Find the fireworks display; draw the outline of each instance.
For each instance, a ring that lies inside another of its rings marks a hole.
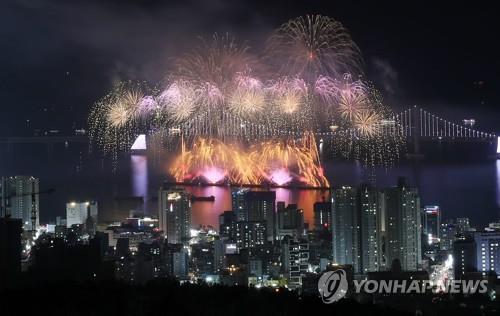
[[[329,17],[318,15],[309,15],[293,19],[282,25],[269,39],[268,57],[281,74],[289,76],[300,76],[312,84],[321,76],[341,77],[345,72],[357,75],[361,73],[362,60],[359,49],[341,23]]]
[[[191,148],[187,150],[182,143],[181,153],[170,167],[170,171],[177,181],[205,180],[212,184],[219,183],[226,179],[229,183],[235,183],[256,185],[266,182],[280,186],[290,183],[294,179],[311,186],[318,187],[327,187],[329,184],[323,173],[320,162],[315,140],[313,134],[307,132],[300,140],[271,140],[255,144],[246,149],[237,143],[228,144],[216,139],[197,138]]]
[[[214,36],[210,41],[201,40],[200,45],[176,60],[166,82],[151,90],[142,84],[122,83],[95,105],[89,119],[91,141],[117,157],[117,152],[128,149],[136,134],[145,133],[156,148],[174,143],[181,152],[169,170],[178,182],[199,179],[212,183],[223,181],[238,184],[255,184],[267,182],[279,185],[295,181],[312,186],[329,186],[324,176],[317,151],[316,140],[322,138],[333,155],[363,161],[366,166],[384,165],[388,166],[398,159],[403,140],[399,132],[400,126],[390,109],[384,105],[379,93],[362,76],[362,62],[360,51],[342,24],[328,17],[317,15],[293,19],[283,25],[270,36],[265,53],[259,56],[251,54],[249,47],[228,36]]]

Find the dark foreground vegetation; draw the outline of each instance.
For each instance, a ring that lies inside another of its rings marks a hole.
[[[336,303],[328,305],[323,303],[320,298],[314,295],[300,297],[285,289],[257,289],[242,287],[237,287],[179,284],[176,280],[163,279],[150,282],[144,286],[130,285],[114,281],[104,281],[83,283],[71,282],[60,282],[25,285],[21,288],[4,290],[0,294],[0,316],[21,315],[87,316],[102,315],[110,316],[145,315],[261,315],[353,315],[472,315],[498,315],[498,309],[490,307],[480,308],[469,300],[448,299],[435,303],[414,304],[405,297],[400,297],[400,304],[383,304],[362,303],[349,299],[344,299]]]
[[[263,289],[259,290],[242,287],[208,286],[200,285],[179,285],[175,280],[158,280],[143,286],[134,286],[112,281],[82,284],[72,283],[58,283],[42,286],[32,286],[20,289],[6,290],[1,293],[0,315],[55,315],[73,316],[88,315],[124,315],[256,315],[397,315],[401,314],[390,309],[368,304],[360,304],[350,300],[346,300],[330,305],[323,304],[320,298],[311,296],[305,297],[300,297],[286,290]]]

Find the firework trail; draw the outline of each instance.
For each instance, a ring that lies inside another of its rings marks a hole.
[[[214,171],[219,171],[223,178],[227,176],[230,183],[249,184],[260,184],[262,180],[260,167],[252,158],[252,153],[243,153],[239,146],[234,144],[226,144],[219,140],[199,137],[195,141],[190,150],[186,149],[183,144],[181,149],[181,153],[175,160],[170,168],[170,172],[178,182],[203,177],[208,181],[219,182],[213,177]]]
[[[308,133],[301,139],[297,141],[291,140],[280,141],[272,140],[256,144],[245,150],[239,144],[227,144],[215,139],[197,138],[190,151],[182,145],[181,153],[170,167],[170,172],[177,181],[190,181],[202,179],[211,183],[216,183],[226,179],[229,183],[241,185],[254,184],[262,184],[266,179],[279,185],[283,185],[295,179],[308,186],[319,187],[328,187],[329,183],[323,174],[313,134]]]
[[[280,74],[290,76],[298,76],[313,84],[320,75],[339,77],[345,73],[362,74],[362,60],[360,50],[351,38],[346,28],[339,22],[329,17],[318,15],[309,15],[293,19],[282,25],[269,39],[267,52],[270,60]]]
[[[240,44],[233,38],[228,35],[222,36],[215,34],[210,42],[200,38],[201,44],[187,54],[176,60],[174,67],[175,69],[172,75],[175,79],[186,80],[199,87],[209,84],[210,88],[206,91],[212,91],[212,95],[216,96],[215,101],[221,101],[218,96],[227,95],[235,79],[238,75],[258,68],[258,60],[247,52],[249,47],[244,44]]]

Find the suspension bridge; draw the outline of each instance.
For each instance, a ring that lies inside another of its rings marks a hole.
[[[408,146],[407,151],[409,158],[432,156],[438,150],[462,151],[471,152],[477,152],[478,156],[493,156],[497,147],[498,138],[495,133],[477,129],[471,126],[452,121],[421,107],[413,106],[377,123],[374,134],[382,136],[397,136],[405,139]],[[220,137],[238,137],[250,141],[264,138],[301,137],[304,131],[274,128],[272,122],[265,124],[252,122],[233,115],[229,113],[223,113],[221,118],[222,124],[208,120],[206,116],[195,117],[179,126],[173,133],[181,133],[185,136],[190,137],[205,135]],[[313,131],[317,138],[327,140],[334,137],[348,137],[355,138],[362,137],[359,130],[355,128],[343,129],[333,125],[326,129]],[[225,127],[223,131],[216,130],[221,125]]]
[[[420,107],[416,106],[409,108],[395,116],[395,120],[399,122],[401,127],[400,132],[406,138],[408,145],[408,155],[411,157],[423,157],[424,155],[433,154],[434,150],[452,149],[451,151],[459,152],[469,154],[473,154],[477,153],[477,157],[487,156],[494,157],[498,142],[498,138],[495,133],[480,130],[468,125],[456,123]]]
[[[396,135],[405,139],[408,145],[408,154],[413,155],[425,155],[429,149],[428,144],[436,143],[441,144],[486,144],[491,148],[497,149],[497,137],[495,133],[481,130],[449,120],[428,110],[417,106],[413,106],[399,113],[378,122],[375,132],[380,135]],[[287,137],[300,137],[304,132],[299,130],[275,128],[271,117],[268,123],[258,123],[250,121],[226,112],[221,114],[219,123],[212,121],[205,115],[199,115],[192,118],[174,128],[165,129],[166,136],[182,135],[189,138],[201,135],[206,135],[224,138],[227,137],[251,140]],[[0,137],[0,145],[7,146],[8,150],[15,144],[45,144],[50,151],[53,146],[60,143],[66,146],[75,143],[88,143],[88,136],[59,136],[21,137]],[[359,130],[354,128],[342,129],[334,125],[326,129],[311,131],[319,138],[326,139],[337,136],[354,138],[361,137]]]
[[[414,106],[393,116],[379,122],[378,132],[383,133],[392,133],[411,138],[411,137],[434,138],[442,140],[444,138],[486,140],[496,138],[496,134],[491,132],[482,131],[465,125],[450,121],[420,107]],[[303,132],[298,130],[273,128],[273,124],[256,123],[241,118],[230,113],[223,113],[221,118],[222,124],[210,121],[205,115],[199,115],[191,119],[180,125],[175,131],[182,131],[183,135],[189,136],[206,135],[216,135],[220,133],[217,130],[218,126],[223,126],[224,130],[221,135],[245,136],[249,137],[262,138],[276,136],[300,136]],[[321,136],[333,136],[339,133],[333,126],[329,131],[314,131],[314,134]],[[352,128],[352,136],[357,135],[356,129]]]

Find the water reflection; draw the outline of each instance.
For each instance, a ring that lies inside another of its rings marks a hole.
[[[395,185],[399,175],[407,177],[411,185],[418,185],[421,196],[421,204],[436,204],[441,206],[445,218],[470,217],[475,226],[480,227],[490,222],[498,219],[500,204],[500,160],[495,162],[460,164],[423,164],[417,169],[408,164],[389,169],[377,170],[374,184],[380,188]],[[148,198],[154,197],[165,176],[165,170],[148,162],[146,156],[131,156],[131,169],[127,173],[131,178],[132,184],[130,194],[136,196],[144,196],[146,201],[145,208],[150,215],[156,215],[157,206],[153,198],[148,202]],[[231,209],[231,188],[225,187],[209,187],[187,186],[186,190],[196,196],[215,196],[215,202],[193,202],[192,220],[193,226],[208,225],[218,228],[218,216],[223,212]],[[304,210],[304,219],[309,225],[313,225],[313,206],[315,202],[329,200],[329,191],[301,190],[279,188],[275,189],[276,195],[276,201],[283,201],[288,204],[296,204]],[[336,163],[325,163],[325,168],[328,178],[333,186],[346,185],[358,185],[374,175],[367,175],[359,164]],[[478,201],[481,201],[481,206],[478,210]]]
[[[144,197],[144,209],[147,209],[148,191],[148,166],[147,157],[144,155],[131,155],[132,182],[132,196],[140,196]]]
[[[231,210],[231,188],[227,187],[186,186],[185,189],[195,196],[202,197],[215,196],[215,202],[202,202],[198,201],[193,203],[192,210],[192,222],[194,227],[201,225],[210,225],[218,229],[218,216],[224,211]],[[304,220],[311,225],[313,224],[313,206],[315,202],[328,199],[329,195],[328,190],[298,190],[281,188],[273,189],[276,193],[276,201],[283,201],[288,204],[297,204],[299,208],[304,209]]]
[[[144,196],[147,204],[145,210],[150,215],[157,216],[156,198],[158,190],[167,175],[168,160],[137,155],[124,158],[115,173],[111,171],[111,161],[102,159],[100,155],[81,154],[89,152],[87,148],[70,143],[68,148],[62,146],[55,146],[52,156],[48,157],[46,147],[37,145],[16,145],[11,152],[0,151],[0,175],[28,174],[40,177],[40,189],[55,188],[55,193],[40,198],[40,216],[43,223],[54,222],[56,216],[66,216],[65,203],[70,200],[91,198],[98,200],[100,205],[100,221],[121,221],[128,210],[124,208],[119,214],[115,212],[115,197]],[[395,185],[398,176],[407,176],[412,185],[418,185],[421,196],[421,204],[439,204],[443,212],[443,220],[468,216],[476,227],[481,227],[499,219],[500,201],[500,161],[481,161],[470,163],[436,163],[421,161],[417,169],[407,161],[403,160],[392,168],[380,168],[376,173],[376,186],[380,188]],[[215,202],[196,202],[193,206],[193,224],[209,224],[217,227],[220,213],[231,208],[230,189],[222,187],[188,187],[189,191],[198,196],[215,196]],[[324,168],[331,185],[358,185],[369,178],[359,163],[334,161],[325,163]],[[305,220],[312,225],[313,213],[312,208],[314,202],[321,200],[328,194],[324,192],[276,189],[277,201],[283,200],[287,203],[296,203],[305,210]]]
[[[229,187],[219,187],[213,186],[209,187],[187,186],[185,190],[197,197],[202,197],[215,196],[215,202],[194,202],[192,206],[192,223],[193,227],[201,225],[210,225],[218,230],[218,216],[223,212],[231,209],[231,192]]]
[[[499,209],[500,207],[500,159],[497,159],[496,162],[496,178],[497,184],[496,193],[497,205]],[[499,145],[500,147],[500,143],[499,141]]]

